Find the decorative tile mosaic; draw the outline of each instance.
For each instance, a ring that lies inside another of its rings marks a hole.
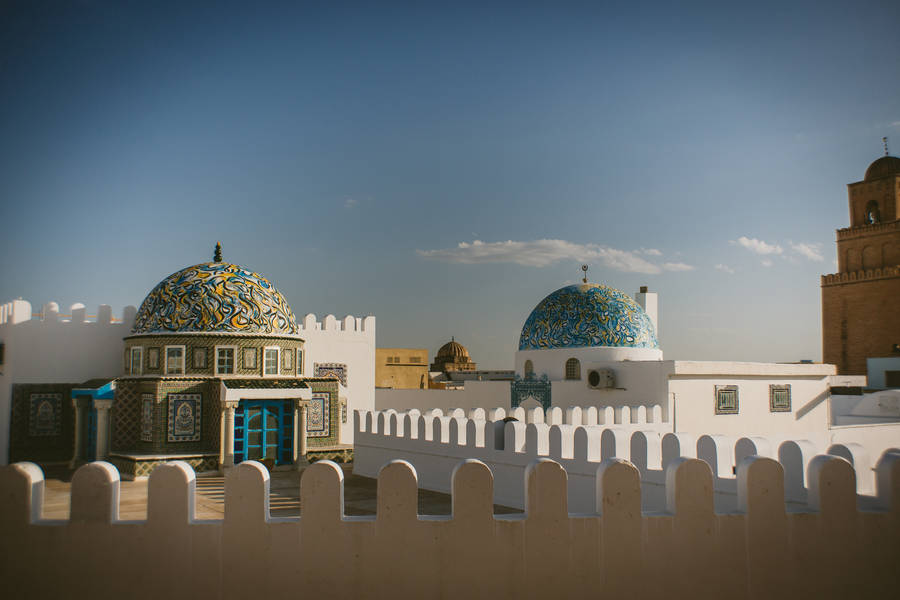
[[[553,348],[595,347],[599,346],[612,347],[659,348],[653,324],[646,312],[629,296],[620,291],[603,285],[589,283],[568,286],[551,293],[538,304],[526,320],[520,335],[519,350],[535,350]]]
[[[168,442],[193,441],[199,441],[201,436],[201,394],[168,394]]]
[[[791,395],[791,384],[785,384],[781,385],[775,384],[770,384],[769,389],[770,412],[791,412],[792,408]]]
[[[338,378],[343,386],[347,387],[348,370],[347,365],[343,363],[314,363],[314,377],[329,377],[333,376]]]
[[[326,393],[314,393],[308,404],[307,411],[307,433],[308,437],[328,437],[330,434],[330,394]]]
[[[510,382],[511,390],[511,407],[516,408],[525,402],[532,399],[540,403],[544,410],[548,410],[551,405],[551,394],[552,384],[545,376],[543,379],[520,379]]]
[[[277,333],[298,334],[298,329],[294,315],[282,294],[267,280],[260,275],[230,263],[213,262],[195,265],[174,273],[163,280],[148,294],[137,313],[133,333],[202,331],[219,331],[273,334]]]
[[[29,416],[29,435],[34,436],[55,436],[60,434],[61,395],[56,393],[36,393],[30,395]]]
[[[154,396],[151,394],[142,394],[141,415],[141,424],[140,439],[143,441],[152,441],[154,404]]]
[[[739,405],[738,386],[734,385],[717,385],[715,388],[715,398],[716,402],[715,409],[715,414],[738,414],[739,410]]]

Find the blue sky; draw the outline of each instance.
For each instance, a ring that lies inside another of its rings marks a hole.
[[[821,360],[819,274],[835,272],[834,229],[848,225],[846,184],[861,179],[867,165],[882,153],[882,135],[900,147],[900,2],[695,3],[286,3],[46,2],[5,2],[0,9],[0,203],[0,299],[84,304],[138,305],[155,283],[178,268],[208,260],[218,239],[227,259],[262,273],[285,294],[296,314],[377,315],[379,346],[428,347],[431,356],[453,334],[484,368],[509,368],[527,314],[547,293],[579,279],[581,262],[590,264],[590,279],[633,293],[643,284],[660,293],[661,343],[667,359]]]

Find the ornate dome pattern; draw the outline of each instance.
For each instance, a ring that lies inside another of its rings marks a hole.
[[[137,334],[156,332],[226,332],[272,334],[298,334],[295,317],[286,300],[270,282],[260,275],[230,263],[213,262],[194,265],[172,274],[159,283],[148,295],[140,306],[132,332]]]
[[[647,314],[632,298],[620,291],[603,285],[590,283],[567,286],[552,293],[542,300],[530,314],[523,327],[520,337],[519,350],[533,350],[559,348],[608,347],[659,348],[653,324]]]

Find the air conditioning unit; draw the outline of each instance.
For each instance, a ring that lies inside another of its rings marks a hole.
[[[615,387],[615,376],[613,371],[609,369],[595,369],[589,371],[587,376],[588,386],[592,389],[610,389]]]

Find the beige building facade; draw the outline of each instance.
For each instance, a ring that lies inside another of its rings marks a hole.
[[[376,348],[376,387],[391,389],[425,389],[429,387],[428,364],[428,350],[423,348]]]

